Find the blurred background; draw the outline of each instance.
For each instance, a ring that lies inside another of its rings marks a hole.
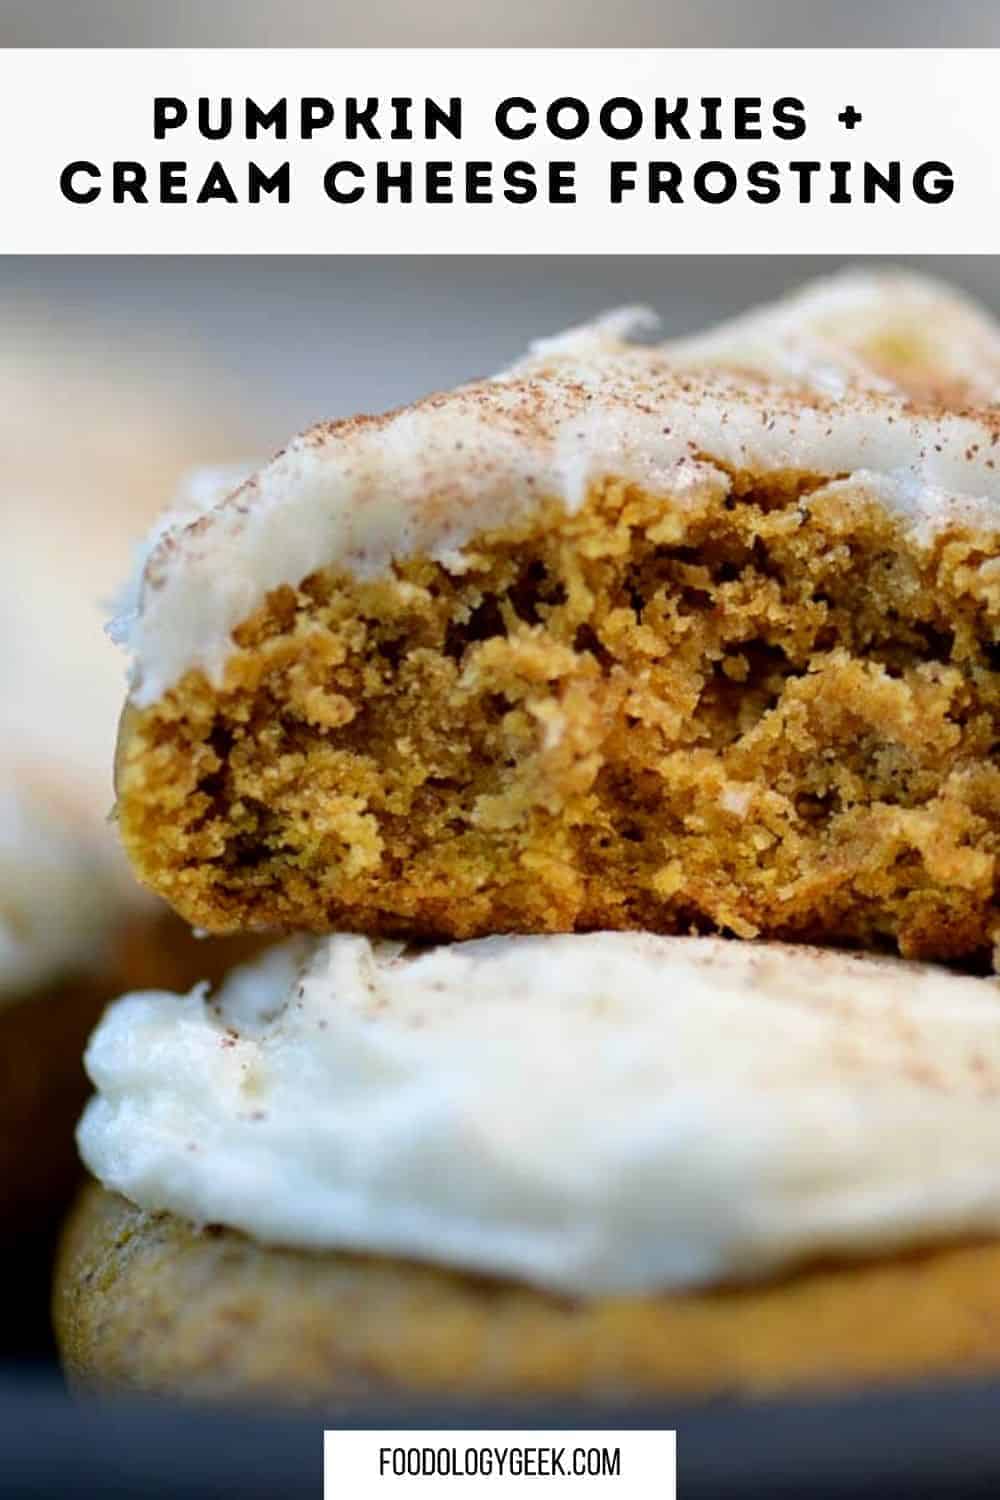
[[[504,367],[534,339],[625,303],[645,302],[659,313],[664,337],[690,332],[843,266],[865,263],[828,257],[382,257],[0,258],[0,304],[8,364],[20,363],[24,383],[40,380],[44,369],[97,383],[108,419],[117,409],[119,426],[144,380],[158,408],[145,414],[150,429],[187,420],[192,454],[198,462],[231,458],[234,442],[266,454],[313,420],[384,408]],[[1000,262],[991,257],[913,257],[893,262],[945,278],[1000,309]],[[87,400],[102,405],[90,388]]]
[[[1000,18],[995,7],[980,0],[954,0],[946,7],[933,0],[811,0],[619,0],[613,4],[585,4],[578,0],[505,0],[502,5],[475,4],[467,0],[382,0],[362,6],[327,0],[87,0],[4,0],[0,22],[0,45],[225,46],[987,46],[1000,35]]]

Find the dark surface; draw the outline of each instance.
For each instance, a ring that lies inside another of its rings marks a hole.
[[[1000,1385],[946,1386],[803,1402],[744,1404],[721,1401],[695,1406],[668,1403],[633,1408],[562,1406],[419,1406],[346,1409],[328,1425],[412,1429],[476,1427],[678,1428],[679,1500],[845,1500],[863,1496],[961,1500],[1000,1495]],[[156,1497],[163,1500],[239,1496],[243,1500],[322,1495],[322,1420],[211,1412],[141,1402],[73,1403],[49,1371],[25,1367],[21,1374],[0,1375],[0,1496],[35,1497],[63,1496]]]
[[[0,1393],[5,1389],[3,1371],[15,1361],[54,1361],[55,1343],[50,1321],[49,1305],[51,1300],[52,1270],[57,1240],[57,1225],[39,1228],[32,1236],[20,1237],[13,1248],[0,1242],[0,1267],[5,1285],[17,1289],[16,1296],[6,1295],[0,1314]]]

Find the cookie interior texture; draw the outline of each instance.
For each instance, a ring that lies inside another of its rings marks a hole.
[[[630,1397],[656,1393],[765,1392],[980,1371],[999,1368],[1000,1245],[968,1245],[851,1266],[814,1267],[762,1287],[726,1288],[688,1295],[567,1300],[508,1283],[394,1260],[332,1253],[317,1255],[266,1248],[225,1229],[198,1230],[178,1218],[141,1211],[93,1184],[85,1192],[65,1235],[56,1280],[54,1318],[70,1378],[81,1387],[168,1393],[190,1399],[267,1400],[324,1408],[377,1395]]]
[[[119,824],[135,869],[191,922],[218,933],[250,927],[345,928],[421,937],[466,937],[493,932],[641,928],[664,932],[705,930],[897,948],[909,956],[986,962],[998,925],[997,873],[1000,850],[1000,582],[984,564],[1000,552],[1000,530],[973,526],[956,511],[926,544],[858,476],[847,485],[813,472],[717,473],[679,501],[612,478],[593,485],[575,514],[555,502],[533,504],[524,520],[472,538],[459,571],[417,554],[365,581],[335,566],[275,591],[237,630],[220,686],[195,667],[151,705],[126,711],[119,752]]]

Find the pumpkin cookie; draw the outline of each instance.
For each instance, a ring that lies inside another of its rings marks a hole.
[[[79,1380],[221,1397],[266,1395],[313,1403],[361,1392],[612,1394],[771,1388],[1000,1366],[990,1301],[1000,1227],[1000,983],[894,959],[765,944],[615,932],[498,938],[419,950],[347,935],[275,948],[210,992],[130,994],[108,1010],[86,1053],[96,1091],[78,1131],[83,1158],[98,1179],[67,1231],[55,1303],[64,1355]]]
[[[593,929],[696,930],[898,949],[905,956],[986,963],[997,937],[1000,839],[1000,470],[1000,336],[992,320],[945,289],[898,273],[843,277],[697,340],[652,347],[627,341],[628,319],[611,319],[544,343],[512,371],[388,414],[317,426],[201,518],[166,531],[147,559],[138,607],[120,623],[135,666],[118,752],[118,812],[125,848],[138,875],[190,921],[212,932],[271,927],[432,938]]]

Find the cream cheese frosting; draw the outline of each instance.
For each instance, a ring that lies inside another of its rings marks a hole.
[[[747,368],[784,380],[803,381],[836,398],[852,385],[890,393],[896,391],[914,397],[932,396],[951,406],[988,406],[1000,400],[1000,338],[996,321],[965,295],[934,280],[893,269],[875,274],[853,270],[809,284],[771,306],[756,309],[688,339],[674,341],[669,347],[674,358],[693,365]]]
[[[237,489],[253,473],[256,466],[250,460],[244,462],[201,466],[184,475],[169,506],[160,513],[146,536],[134,545],[131,570],[113,602],[114,613],[107,627],[107,634],[116,642],[127,642],[130,630],[140,614],[143,576],[149,559],[163,538],[172,532],[184,529]]]
[[[39,787],[29,786],[23,776],[0,769],[0,1006],[36,993],[47,983],[88,972],[106,960],[113,925],[121,906],[119,876],[109,849],[101,846]]]
[[[148,706],[193,666],[221,681],[233,630],[281,583],[296,584],[320,567],[341,566],[360,576],[378,575],[397,557],[424,552],[450,569],[462,568],[462,549],[478,531],[513,523],[553,498],[571,511],[583,504],[590,484],[610,475],[641,484],[683,513],[684,496],[710,480],[727,484],[727,471],[794,469],[864,484],[927,541],[953,519],[995,528],[1000,521],[1000,412],[989,409],[1000,388],[1000,333],[990,317],[947,288],[906,273],[855,273],[819,283],[791,300],[690,340],[651,346],[627,341],[643,324],[643,310],[629,309],[535,346],[529,357],[501,376],[428,398],[398,412],[313,427],[220,504],[159,536],[146,563],[139,606],[118,623],[117,635],[133,654],[132,697]]]
[[[516,1278],[570,1295],[640,1291],[760,1277],[813,1255],[858,1256],[953,1236],[1000,1232],[1000,993],[998,983],[892,959],[809,949],[633,933],[496,938],[418,951],[345,935],[282,947],[231,976],[217,996],[134,993],[112,1006],[92,1039],[85,1061],[97,1090],[79,1129],[80,1150],[96,1176],[143,1207],[234,1227],[271,1244],[401,1255]]]

